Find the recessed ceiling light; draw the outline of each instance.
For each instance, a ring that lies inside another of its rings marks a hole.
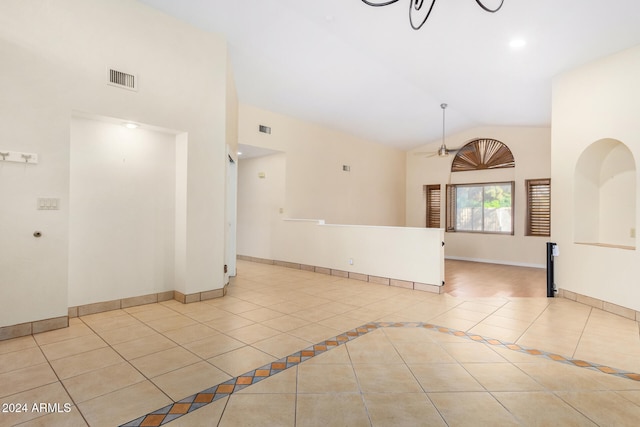
[[[131,129],[135,129],[139,127],[139,125],[135,123],[129,122],[123,124],[126,128]]]
[[[242,152],[238,151],[237,154],[239,156],[243,154]]]
[[[522,48],[526,45],[526,41],[523,39],[514,39],[510,41],[509,46],[512,48],[517,49]]]

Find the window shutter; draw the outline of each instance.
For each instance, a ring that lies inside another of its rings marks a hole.
[[[426,199],[426,228],[440,228],[441,197],[440,184],[436,185],[425,185]]]
[[[446,189],[447,194],[446,197],[446,231],[455,231],[456,217],[456,186],[454,185],[447,184]]]
[[[537,179],[535,180],[526,180],[527,207],[526,224],[526,236],[550,236],[550,216],[551,212],[550,185],[550,179]]]

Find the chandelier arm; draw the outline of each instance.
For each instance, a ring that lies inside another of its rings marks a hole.
[[[398,1],[399,0],[391,0],[383,2],[374,3],[366,0],[362,0],[364,3],[370,6],[378,7],[385,6],[392,4]]]
[[[501,0],[500,3],[497,8],[493,9],[491,9],[484,5],[481,0],[476,0],[477,4],[483,9],[488,12],[493,13],[494,13],[501,9],[502,5],[503,7],[504,0]]]
[[[432,0],[428,11],[420,23],[417,25],[414,24],[414,17],[419,13],[421,8],[424,6],[424,2],[421,2],[419,6],[417,7],[414,6],[414,2],[415,1],[411,0],[409,6],[409,16],[411,25],[414,30],[418,30],[425,24],[431,13],[435,4],[436,0]]]

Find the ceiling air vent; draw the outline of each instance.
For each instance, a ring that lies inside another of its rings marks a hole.
[[[136,91],[138,90],[138,79],[136,75],[124,72],[111,68],[107,68],[107,84],[129,90]]]

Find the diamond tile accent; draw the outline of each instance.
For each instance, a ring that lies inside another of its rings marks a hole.
[[[181,416],[192,412],[219,399],[245,388],[297,365],[304,361],[337,347],[379,328],[424,328],[486,344],[530,355],[534,357],[543,357],[556,362],[569,364],[576,367],[597,370],[604,373],[635,381],[640,381],[640,374],[621,371],[617,369],[530,348],[511,343],[504,343],[499,340],[435,325],[426,323],[410,322],[379,322],[364,325],[294,353],[286,357],[236,377],[172,404],[122,425],[121,427],[161,426],[170,422]]]

